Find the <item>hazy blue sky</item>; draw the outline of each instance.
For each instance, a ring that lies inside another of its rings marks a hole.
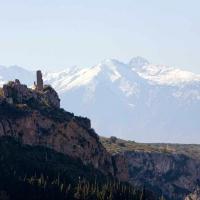
[[[154,63],[174,65],[200,73],[200,0],[93,0],[0,0],[0,64],[7,65],[17,64],[34,69],[38,68],[53,69],[62,68],[73,65],[88,66],[93,65],[106,58],[116,58],[126,62],[132,57],[139,55],[145,57]]]

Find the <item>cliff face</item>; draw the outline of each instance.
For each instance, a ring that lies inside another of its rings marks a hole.
[[[2,136],[9,135],[17,138],[25,144],[46,146],[60,152],[82,160],[86,164],[91,164],[105,173],[109,174],[113,174],[112,162],[109,154],[101,144],[97,135],[91,127],[89,119],[75,116],[71,113],[65,111],[59,108],[59,99],[56,93],[47,88],[43,91],[39,93],[26,87],[18,82],[12,82],[7,85],[4,85],[2,94],[0,100],[0,135]]]
[[[172,145],[167,148],[163,147],[167,145],[140,144],[133,142],[117,139],[113,142],[111,137],[111,139],[107,139],[103,138],[102,142],[109,152],[112,153],[113,159],[115,162],[115,170],[116,176],[124,180],[137,185],[144,186],[149,189],[163,196],[167,199],[174,200],[183,200],[188,194],[193,193],[188,197],[193,196],[193,200],[196,194],[200,194],[196,192],[192,193],[195,189],[200,183],[200,170],[199,147],[194,145]]]
[[[191,192],[196,187],[199,182],[200,178],[200,162],[188,157],[184,155],[173,154],[148,152],[126,152],[124,155],[128,164],[128,173],[129,177],[128,179],[130,183],[135,183],[140,185],[144,185],[148,188],[158,192],[163,195],[170,199],[178,200],[178,199],[182,200],[184,196]]]

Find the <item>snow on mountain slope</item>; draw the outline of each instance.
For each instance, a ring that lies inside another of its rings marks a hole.
[[[77,87],[81,84],[79,83],[83,84],[87,82],[89,80],[83,79],[81,80],[82,75],[87,71],[87,69],[83,69],[76,67],[74,68],[69,68],[60,72],[49,73],[49,72],[44,73],[44,79],[45,83],[50,84],[60,93],[62,93],[68,90],[74,86],[75,87]]]
[[[106,59],[108,60],[105,60],[101,63],[97,65],[90,68],[79,69],[77,68],[73,69],[68,69],[64,71],[57,73],[45,73],[44,76],[44,80],[45,82],[53,85],[61,94],[69,90],[70,90],[83,86],[87,86],[91,84],[94,84],[94,81],[99,82],[103,81],[101,82],[104,84],[113,84],[118,84],[120,89],[125,95],[129,96],[134,93],[136,92],[137,83],[136,82],[139,78],[140,77],[136,74],[132,73],[129,67],[128,67],[124,64],[116,60],[110,59]]]
[[[200,82],[200,75],[197,75],[191,72],[186,71],[169,67],[164,66],[160,65],[149,65],[147,66],[143,66],[142,69],[141,69],[137,71],[140,76],[153,82],[159,84],[174,85],[185,84],[193,82]]]
[[[133,58],[129,63],[129,64],[132,68],[134,72],[135,70],[141,77],[150,81],[155,84],[166,85],[174,85],[187,84],[189,83],[190,84],[194,82],[200,82],[200,75],[187,71],[172,67],[171,67],[164,65],[157,65],[151,64],[145,59],[141,57],[135,57],[137,58]]]
[[[141,66],[142,60],[134,71],[131,66],[120,62],[116,60],[106,60],[93,67],[79,71],[79,76],[73,77],[61,94],[62,104],[65,108],[69,109],[74,112],[91,118],[94,128],[102,135],[108,136],[113,135],[123,138],[146,142],[180,142],[185,143],[200,142],[200,137],[197,137],[200,127],[197,119],[200,117],[200,103],[199,99],[200,93],[200,84],[196,82],[196,78],[192,75],[189,80],[183,79],[185,72],[167,67],[155,66],[159,72],[155,77],[160,76],[167,81],[159,82],[145,77],[140,70],[146,66]],[[168,73],[174,71],[180,73],[178,77],[168,78]],[[150,68],[153,65],[148,64],[149,68],[146,72],[151,78],[152,74]],[[135,62],[135,68],[137,62]],[[191,74],[189,72],[185,74]]]
[[[80,68],[76,67],[68,68],[62,71],[54,72],[43,72],[45,84],[50,84],[59,92],[62,107],[79,115],[87,116],[92,119],[92,124],[99,134],[107,136],[115,135],[122,138],[145,142],[170,142],[193,143],[200,143],[200,138],[199,134],[200,126],[199,120],[200,116],[200,77],[196,74],[182,70],[170,67],[150,64],[147,60],[141,57],[135,57],[127,64],[121,62],[113,59],[107,59],[92,67],[86,68]],[[35,73],[19,67],[0,67],[0,83],[9,80],[17,78],[31,86],[35,78]]]

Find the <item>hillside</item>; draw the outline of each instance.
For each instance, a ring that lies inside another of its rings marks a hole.
[[[143,199],[154,200],[153,194],[147,191],[142,191],[126,183],[121,183],[113,178],[106,176],[90,165],[84,165],[79,158],[78,160],[45,147],[41,146],[35,146],[25,145],[11,137],[0,137],[0,152],[1,156],[0,163],[0,198],[13,200],[34,199],[61,199],[86,199],[90,200],[99,199],[116,199],[127,200],[131,199],[138,200]]]

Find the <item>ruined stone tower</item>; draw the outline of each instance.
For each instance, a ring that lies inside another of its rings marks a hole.
[[[41,91],[43,90],[43,83],[42,74],[40,70],[39,69],[36,73],[36,78],[37,78],[36,82],[37,80],[36,85],[36,90]]]

